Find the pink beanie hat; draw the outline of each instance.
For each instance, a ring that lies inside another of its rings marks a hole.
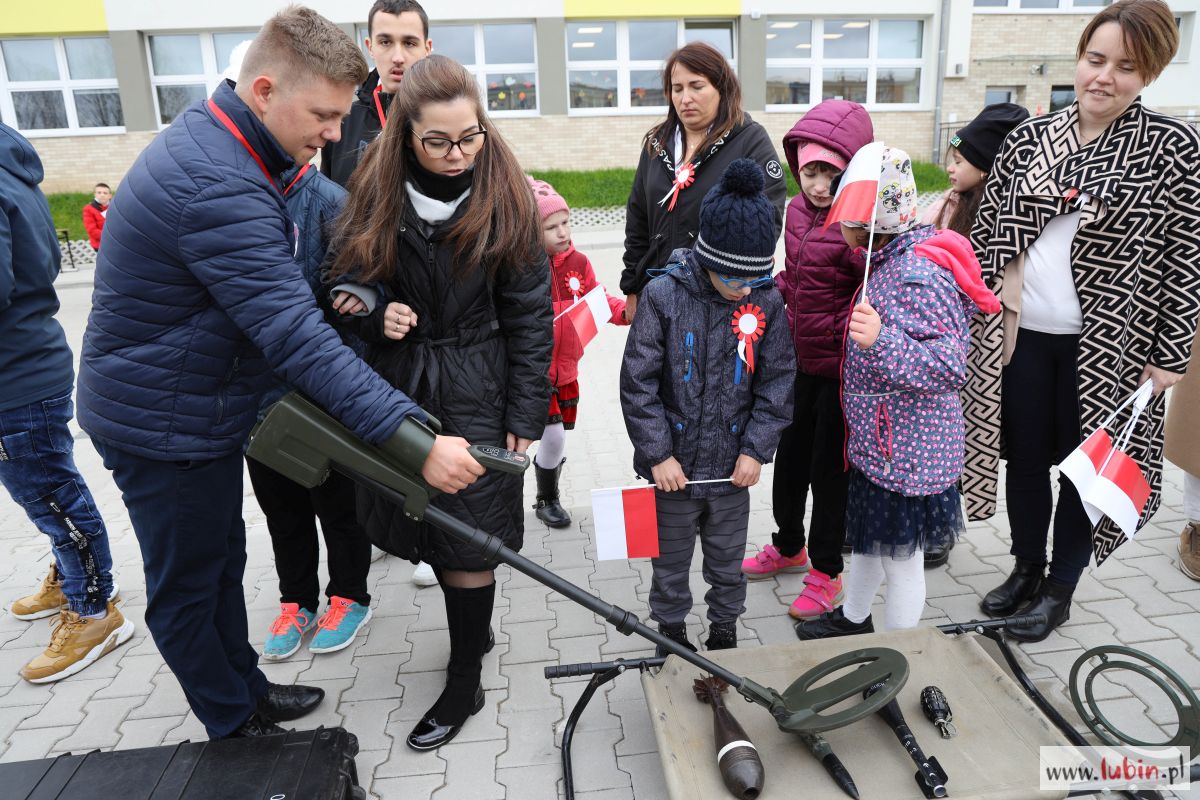
[[[570,211],[564,198],[556,192],[550,184],[532,177],[526,176],[534,195],[539,214],[539,218],[543,220],[558,211]]]

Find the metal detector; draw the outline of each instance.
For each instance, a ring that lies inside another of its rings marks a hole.
[[[421,468],[434,443],[436,421],[425,424],[409,416],[389,441],[378,447],[366,444],[315,405],[293,391],[274,405],[252,432],[247,454],[308,489],[321,484],[334,469],[396,503],[410,519],[424,520],[480,551],[487,559],[502,562],[590,610],[625,635],[635,634],[731,685],[747,700],[767,709],[782,732],[811,737],[873,715],[897,696],[909,674],[907,659],[897,651],[885,648],[867,648],[847,653],[819,665],[795,680],[782,693],[736,674],[644,625],[635,614],[607,603],[507,547],[498,538],[466,524],[429,502],[438,493],[421,479]],[[527,465],[506,455],[507,451],[484,453],[475,448],[471,453],[488,467],[521,473]],[[817,688],[817,683],[835,672],[854,666],[859,667]],[[849,708],[826,714],[827,709],[853,698],[862,700]],[[877,684],[882,684],[870,697],[862,698],[863,691]]]

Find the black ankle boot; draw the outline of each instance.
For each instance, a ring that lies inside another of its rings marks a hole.
[[[416,750],[434,749],[454,738],[468,719],[482,709],[484,700],[480,679],[483,658],[491,633],[490,622],[493,610],[495,587],[493,583],[479,588],[460,588],[443,584],[450,641],[450,659],[447,669],[447,685],[433,706],[426,712],[407,738],[407,745]]]
[[[711,623],[709,629],[709,635],[705,642],[705,648],[710,651],[729,649],[735,649],[737,645],[736,622],[727,622],[725,623]]]
[[[697,652],[697,648],[687,639],[686,623],[670,624],[659,623],[658,628],[660,634],[678,643],[693,652]],[[660,646],[656,646],[656,656],[661,657],[669,655],[667,651]]]
[[[1063,584],[1048,578],[1041,582],[1041,588],[1030,603],[1020,609],[1019,614],[1044,614],[1045,623],[1019,628],[1006,628],[1008,638],[1023,642],[1041,642],[1056,628],[1069,619],[1070,608],[1075,585]]]
[[[862,634],[874,632],[872,619],[869,615],[862,623],[856,623],[846,618],[842,607],[840,606],[831,611],[824,613],[817,617],[800,621],[793,626],[799,640],[810,640]]]
[[[559,503],[559,479],[562,467],[565,462],[565,457],[554,469],[543,468],[534,463],[535,468],[537,491],[535,509],[536,516],[548,526],[552,528],[562,528],[570,526],[572,519]]]
[[[1045,565],[1017,558],[1013,570],[1001,585],[989,592],[979,604],[983,613],[993,617],[1002,617],[1009,616],[1035,596],[1043,580]]]

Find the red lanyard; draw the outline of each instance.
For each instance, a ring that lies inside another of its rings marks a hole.
[[[372,94],[380,123],[382,128],[386,127],[386,119],[380,98],[380,94],[382,89],[382,84],[377,84]]]
[[[236,124],[217,105],[212,98],[209,98],[207,105],[214,115],[244,147],[258,165],[270,184],[278,190],[278,186],[259,155],[248,142]]]
[[[286,196],[291,189],[297,184],[307,171],[312,167],[311,162],[304,165],[297,174],[283,191],[283,195]]]

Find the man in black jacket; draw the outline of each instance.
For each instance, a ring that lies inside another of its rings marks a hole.
[[[359,89],[349,115],[343,120],[340,141],[331,141],[322,149],[321,172],[345,188],[365,149],[376,139],[385,123],[392,96],[398,89],[408,67],[430,54],[433,45],[428,35],[428,16],[417,0],[376,0],[368,15],[368,36],[365,43],[375,67]]]

